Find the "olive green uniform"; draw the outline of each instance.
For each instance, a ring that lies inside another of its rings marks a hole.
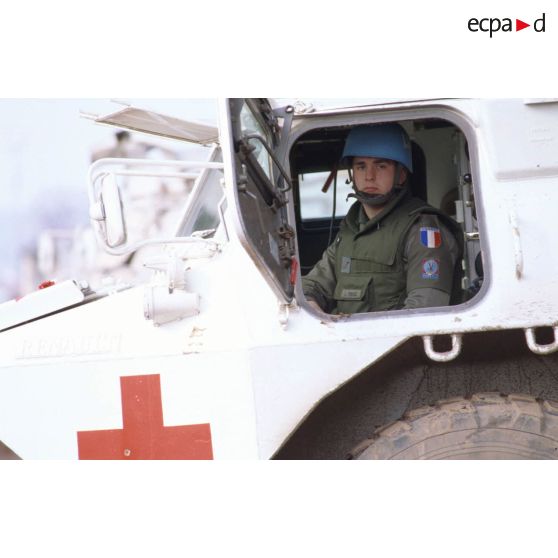
[[[455,222],[421,200],[411,197],[405,189],[372,219],[368,219],[360,203],[353,204],[342,223],[337,237],[324,253],[321,259],[302,280],[304,293],[307,299],[316,301],[321,308],[328,313],[339,314],[408,308],[447,306],[459,280],[458,264],[460,257],[459,229]]]

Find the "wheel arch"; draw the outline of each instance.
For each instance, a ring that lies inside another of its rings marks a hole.
[[[528,349],[523,329],[471,333],[463,335],[463,350],[455,360],[445,363],[432,362],[425,354],[421,337],[411,338],[384,357],[367,368],[320,402],[288,438],[274,455],[273,459],[343,459],[362,440],[371,436],[375,429],[401,418],[406,412],[453,397],[467,397],[480,392],[521,393],[544,399],[558,400],[558,353],[542,356],[534,354]],[[538,343],[548,343],[546,328],[538,331]]]

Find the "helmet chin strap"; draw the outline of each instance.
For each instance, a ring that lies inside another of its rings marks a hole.
[[[397,186],[393,186],[389,193],[383,194],[372,194],[358,191],[353,185],[355,192],[348,194],[347,199],[353,197],[362,203],[374,207],[381,206],[385,205],[398,196],[405,187],[399,185]]]
[[[354,193],[349,193],[346,199],[353,197],[362,203],[374,207],[376,207],[385,205],[397,197],[404,188],[404,185],[399,184],[399,179],[401,172],[401,166],[398,162],[396,166],[396,170],[394,174],[394,182],[390,191],[385,194],[373,194],[362,192],[357,189],[352,177],[352,174],[349,170],[349,182],[353,182],[353,187]]]

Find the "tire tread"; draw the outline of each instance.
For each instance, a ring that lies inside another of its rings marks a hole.
[[[435,404],[411,410],[400,419],[376,430],[371,437],[361,442],[349,454],[349,458],[368,459],[402,459],[406,453],[420,459],[438,455],[459,459],[469,451],[470,458],[489,450],[497,454],[517,456],[517,458],[558,459],[558,402],[540,399],[524,394],[504,394],[495,392],[475,393],[467,398],[456,397],[439,401]]]

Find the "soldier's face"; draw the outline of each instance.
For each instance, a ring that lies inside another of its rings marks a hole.
[[[352,171],[355,185],[358,190],[365,193],[383,195],[389,193],[394,184],[396,168],[396,164],[390,160],[371,157],[355,157],[353,161]],[[406,170],[402,168],[398,182],[400,184],[404,182],[406,178]]]

